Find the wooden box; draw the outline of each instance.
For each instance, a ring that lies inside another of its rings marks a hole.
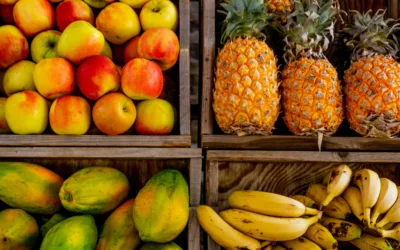
[[[292,135],[287,129],[281,118],[276,123],[276,129],[272,136],[244,136],[228,135],[222,132],[216,123],[212,106],[213,97],[215,61],[218,49],[222,49],[222,45],[219,44],[221,32],[218,24],[222,21],[222,16],[216,13],[216,8],[220,9],[220,5],[221,0],[202,0],[202,56],[202,107],[201,130],[201,144],[203,148],[210,149],[254,149],[277,150],[318,150],[318,137],[296,136]],[[322,150],[329,150],[370,151],[396,151],[400,150],[400,139],[389,139],[366,138],[361,137],[356,133],[350,130],[347,123],[343,122],[337,133],[330,137],[324,137],[322,143]],[[341,8],[347,12],[352,9],[363,11],[371,9],[375,10],[388,8],[388,16],[395,18],[400,18],[400,5],[398,0],[339,0]],[[336,57],[334,45],[327,53],[327,56],[334,65],[335,55]]]
[[[188,181],[190,194],[190,217],[186,228],[180,236],[174,241],[184,249],[191,250],[200,250],[200,227],[197,221],[196,214],[196,206],[200,204],[201,184],[202,155],[200,149],[185,149],[155,148],[150,149],[144,148],[91,148],[55,147],[51,148],[11,147],[0,147],[0,161],[7,161],[30,162],[46,167],[66,178],[81,168],[92,166],[105,166],[114,167],[126,174],[130,181],[131,189],[129,198],[136,196],[137,192],[143,187],[150,177],[162,170],[168,168],[178,169],[182,172]]]
[[[166,87],[173,97],[167,98],[172,103],[176,109],[177,113],[174,130],[170,135],[160,136],[150,136],[133,134],[132,129],[123,135],[115,136],[109,136],[105,135],[95,128],[93,121],[90,129],[86,135],[78,136],[61,136],[53,133],[49,125],[44,133],[40,135],[18,135],[10,134],[0,135],[0,146],[83,146],[101,146],[138,147],[191,147],[190,124],[190,51],[190,2],[187,0],[172,0],[178,9],[180,18],[177,33],[180,43],[180,52],[179,59],[175,66],[165,74],[172,80],[171,86]],[[94,103],[90,102],[92,107]],[[77,92],[78,86],[75,87]]]
[[[298,151],[231,151],[225,150],[223,151],[211,150],[207,152],[206,161],[206,185],[205,196],[206,204],[213,207],[217,211],[226,210],[229,206],[227,199],[230,193],[237,190],[257,190],[277,193],[288,196],[296,194],[304,194],[309,184],[320,182],[327,173],[330,168],[346,162],[354,171],[361,168],[368,168],[377,172],[380,177],[386,177],[392,180],[398,185],[400,185],[400,153],[382,153],[352,152],[348,153],[342,152],[322,152]],[[222,249],[209,236],[207,244],[209,250],[217,250]]]

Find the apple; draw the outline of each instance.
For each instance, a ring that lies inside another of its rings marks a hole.
[[[63,58],[48,58],[40,61],[36,66],[33,72],[33,79],[36,87],[39,93],[44,97],[48,99],[53,100],[60,96],[67,95],[71,94],[74,90],[75,86],[75,67],[67,60]]]
[[[116,69],[117,68],[119,74],[121,75],[122,73],[122,67],[118,65],[116,65]]]
[[[52,7],[50,3],[46,0],[20,0],[14,5],[13,16],[16,24],[26,36],[33,36],[43,31],[48,30],[53,28],[54,24],[54,12]]]
[[[134,100],[138,100],[153,99],[157,98],[161,94],[163,87],[163,74],[159,66],[155,63],[145,59],[141,58],[135,58],[130,61],[123,67],[121,75],[121,84],[123,92],[129,97]]]
[[[59,56],[57,48],[58,42],[60,38],[61,34],[61,32],[54,30],[48,30],[40,33],[35,36],[32,41],[30,49],[31,49],[31,56],[33,61],[37,63],[38,62],[43,59],[50,58],[58,57]]]
[[[5,113],[5,105],[7,98],[3,97],[0,97],[0,134],[3,134],[11,132],[11,131],[6,120]],[[135,115],[136,117],[136,112]]]
[[[43,133],[47,126],[48,122],[48,108],[46,99],[41,96],[41,95],[34,91],[22,91],[14,94],[7,98],[5,106],[5,116],[8,124],[10,128],[13,133],[22,135],[27,134],[39,134]]]
[[[60,56],[66,58],[76,64],[80,64],[84,59],[90,56],[96,55],[100,55],[103,49],[105,41],[103,34],[94,27],[88,22],[81,20],[71,23],[63,32],[59,40],[58,47],[58,52]]]
[[[127,63],[131,60],[135,58],[139,58],[138,52],[137,49],[138,42],[140,38],[140,36],[137,36],[132,39],[125,45],[124,52],[124,60],[125,64]]]
[[[14,64],[8,68],[4,76],[3,82],[3,86],[5,94],[9,96],[15,93],[27,90],[37,91],[33,79],[33,72],[36,64],[30,61],[23,60]]]
[[[25,37],[21,31],[17,27],[10,25],[0,26],[0,68],[7,68],[16,62],[27,58],[29,52],[29,48],[28,43]]]
[[[6,70],[7,69],[0,69],[0,95],[2,94],[6,95],[3,87],[3,81]]]
[[[111,60],[113,60],[113,57],[112,50],[108,42],[105,40],[104,46],[102,51],[101,54],[102,55],[107,57]]]
[[[174,32],[170,29],[166,28],[153,28],[144,32],[141,36],[138,43],[138,53],[141,58],[145,58],[156,62],[160,66],[163,71],[170,69],[174,66],[178,59],[180,47],[178,38]]]
[[[112,3],[116,1],[114,0],[84,0],[84,2],[85,2],[90,6],[94,8],[100,9],[103,8]]]
[[[176,31],[179,22],[178,15],[178,11],[176,7],[172,1],[168,0],[152,0],[147,3],[144,6],[141,10],[140,15],[140,20],[141,26],[144,31],[148,30],[152,28],[158,28],[162,27],[170,29]]]
[[[81,0],[65,0],[58,5],[55,12],[56,16],[56,23],[58,28],[61,32],[65,30],[68,25],[75,21],[82,20],[89,22],[92,25],[94,25],[94,15],[92,10],[86,3]]]
[[[124,3],[135,9],[140,9],[150,0],[120,0],[120,2]]]
[[[76,76],[78,86],[80,90],[84,96],[91,100],[96,100],[105,94],[109,92],[117,91],[120,86],[120,75],[117,68],[113,62],[108,58],[101,55],[93,56],[88,58],[81,63],[77,69]]]
[[[122,93],[114,92],[105,95],[95,102],[92,113],[94,123],[99,130],[105,134],[110,135],[116,135],[123,134],[131,128],[135,121],[136,117],[136,109],[133,101],[123,94]]]
[[[151,100],[147,100],[140,102],[137,106],[137,115],[135,123],[135,129],[138,134],[149,135],[163,135],[170,134],[173,129],[174,125],[174,109],[172,105],[168,102],[164,100],[160,99],[155,99]]]
[[[139,19],[136,13],[131,7],[126,4],[120,2],[116,2],[109,5],[102,10],[99,14],[96,19],[96,26],[103,34],[106,40],[114,44],[120,45],[124,43],[135,36],[139,34],[141,30],[140,23]]]
[[[91,120],[91,111],[89,103],[82,97],[70,95],[66,95],[58,98],[53,102],[51,106],[49,115],[50,125],[52,129],[56,134],[63,135],[81,135],[85,134],[88,130],[90,126]]]
[[[17,0],[0,0],[0,5],[6,6],[7,5],[13,5],[17,3],[19,1]]]
[[[0,16],[2,20],[3,20],[5,24],[10,24],[14,25],[15,23],[13,15],[13,10],[15,5],[0,5]],[[0,1],[1,3],[1,0]]]

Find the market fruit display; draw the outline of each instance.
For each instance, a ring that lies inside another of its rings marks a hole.
[[[45,237],[46,233],[47,234],[50,229],[60,222],[68,218],[64,215],[59,213],[55,213],[57,214],[52,215],[49,220],[40,227],[40,233],[42,237]]]
[[[23,0],[19,1],[3,0],[0,4],[0,67],[2,76],[0,80],[1,91],[0,98],[12,99],[6,110],[5,120],[11,129],[1,129],[1,134],[11,134],[30,135],[34,134],[83,135],[89,134],[124,135],[138,134],[145,135],[166,135],[177,132],[176,119],[167,118],[167,124],[156,125],[152,130],[153,119],[158,117],[157,110],[148,110],[139,120],[145,123],[139,126],[139,132],[136,128],[133,110],[143,101],[161,99],[173,92],[173,97],[165,101],[178,106],[179,94],[175,92],[177,83],[173,82],[172,86],[166,87],[163,79],[169,76],[175,80],[179,78],[178,60],[180,52],[178,1],[160,0],[147,0],[140,3],[136,0],[126,1],[102,0]],[[106,98],[102,100],[104,107],[118,107],[117,103],[128,103],[129,108],[123,111],[129,118],[129,123],[122,119],[116,119],[106,130],[104,123],[114,118],[110,113],[111,108],[92,110],[97,100],[109,93],[119,93],[126,98]],[[30,102],[39,99],[36,103],[17,110],[19,106],[28,102],[24,98],[29,97]],[[60,103],[62,99],[64,103],[56,106],[54,102]],[[100,123],[98,117],[103,117]],[[127,97],[132,101],[126,102]],[[80,116],[74,120],[75,115]],[[151,128],[146,130],[141,127]],[[45,101],[47,106],[42,105]]]

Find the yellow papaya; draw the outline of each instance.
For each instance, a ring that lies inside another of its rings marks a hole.
[[[121,205],[115,210],[112,213],[107,219],[104,224],[99,239],[96,250],[133,250],[137,248],[140,243],[140,239],[137,231],[134,225],[132,211],[134,199],[130,199]]]
[[[36,220],[30,215],[21,209],[6,209],[0,212],[0,249],[3,250],[27,250],[32,249],[35,245],[39,235],[39,229]]]
[[[189,190],[188,185],[184,177],[178,170],[168,169],[160,172],[152,177],[138,193],[133,206],[133,215],[135,226],[139,233],[141,240],[148,242],[165,243],[174,240],[184,229],[188,221],[189,215]]]
[[[79,170],[66,179],[61,188],[59,194],[63,207],[69,211],[78,213],[93,214],[103,214],[116,208],[127,196],[129,192],[129,181],[125,174],[115,168],[107,167],[90,167]]]
[[[173,242],[169,242],[171,243],[166,243],[162,244],[158,243],[146,243],[141,246],[139,250],[183,250],[181,247]]]
[[[42,214],[55,214],[61,207],[61,202],[58,195],[60,188],[63,183],[64,179],[57,174],[50,170],[41,166],[35,164],[20,162],[0,162],[0,200],[14,208],[19,208],[31,213]]]

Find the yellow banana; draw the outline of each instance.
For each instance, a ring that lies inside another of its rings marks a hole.
[[[383,228],[386,224],[393,222],[391,223],[395,223],[400,222],[400,185],[398,188],[397,186],[398,194],[397,199],[395,203],[389,210],[385,215],[382,220],[381,220],[375,225],[379,228]]]
[[[362,233],[362,229],[357,225],[353,223],[342,220],[332,218],[324,216],[323,216],[321,220],[321,224],[327,228],[331,233],[336,240],[341,241],[350,241],[355,239],[360,238],[360,237]]]
[[[371,210],[375,205],[378,200],[380,192],[381,186],[380,180],[378,174],[372,170],[366,169],[356,170],[353,183],[360,189],[361,193],[362,200],[363,206],[363,222],[366,226],[370,227],[371,215]]]
[[[321,204],[327,195],[327,188],[325,185],[321,184],[310,184],[306,192],[306,196],[313,200],[317,204]]]
[[[390,230],[394,228],[396,225],[396,223],[391,222],[387,224],[381,229],[387,230]]]
[[[336,167],[332,169],[329,173],[328,181],[327,186],[327,195],[324,200],[323,200],[321,205],[323,206],[327,206],[335,197],[340,196],[349,185],[351,181],[352,173],[352,171],[349,166],[348,166],[344,164]]]
[[[271,249],[274,250],[285,250],[287,249],[279,245],[276,246]]]
[[[233,228],[222,219],[211,207],[205,205],[201,205],[197,207],[197,217],[199,222],[201,226],[207,233],[212,239],[220,245],[228,250],[244,249],[253,250],[260,250],[261,246],[259,241],[248,236],[240,232]]]
[[[386,178],[380,178],[381,187],[380,192],[380,194],[377,202],[373,209],[371,219],[371,224],[375,224],[380,214],[383,214],[387,212],[395,203],[397,199],[398,193],[397,187],[395,183],[392,181]]]
[[[292,198],[302,203],[307,207],[308,207],[312,208],[315,203],[315,201],[314,201],[310,198],[306,196],[302,195],[295,195],[293,196],[292,197]]]
[[[220,216],[230,225],[243,233],[247,235],[260,240],[277,241],[283,241],[295,239],[301,236],[305,233],[309,226],[319,221],[319,215],[307,218],[280,218],[263,215],[239,209],[229,209],[224,211],[220,212]]]
[[[259,191],[247,190],[240,191],[235,191],[230,194],[228,198],[229,205],[234,208],[241,209],[253,212],[271,216],[282,217],[299,217],[305,215],[316,215],[320,212],[315,209],[306,207],[305,205],[298,201],[289,197],[273,193]]]
[[[393,250],[392,246],[391,245],[388,241],[388,240],[381,238],[372,236],[368,234],[364,234],[359,238],[351,241],[349,242],[358,248],[358,249],[363,250]]]
[[[318,245],[311,241],[303,237],[299,237],[299,238],[293,240],[287,241],[282,241],[281,244],[285,246],[287,248],[293,250],[321,250],[321,249]]]
[[[337,241],[326,227],[319,223],[315,223],[309,227],[304,236],[318,245],[322,248],[325,249],[329,250],[338,249],[338,243]]]
[[[349,186],[345,191],[343,194],[343,198],[346,200],[349,205],[351,209],[353,214],[361,221],[363,218],[363,207],[361,193],[359,189],[355,187],[351,186]]]
[[[261,242],[261,250],[272,250],[273,245],[274,246],[273,242],[269,241],[265,241]]]
[[[400,241],[400,224],[397,224],[394,229],[390,230],[382,230],[381,233],[383,238],[389,238],[394,239],[398,241]]]

